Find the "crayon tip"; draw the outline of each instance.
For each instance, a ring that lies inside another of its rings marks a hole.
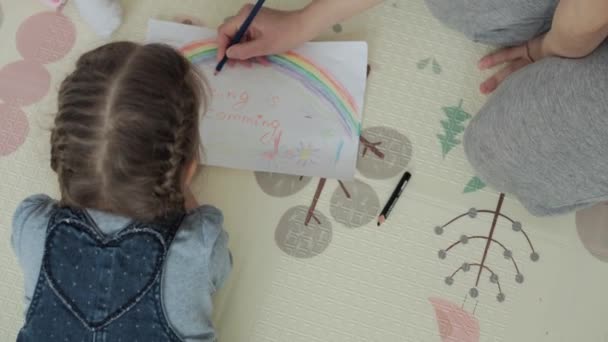
[[[214,76],[217,76],[219,72],[220,71],[215,70],[214,72]]]
[[[379,216],[377,224],[377,226],[379,226],[385,222],[385,220],[386,220],[384,215],[380,215],[382,216]]]

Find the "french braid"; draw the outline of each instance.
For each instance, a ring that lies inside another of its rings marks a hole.
[[[199,143],[198,135],[199,107],[205,104],[203,82],[188,61],[170,47],[158,44],[140,45],[128,42],[118,42],[105,45],[83,55],[76,64],[76,69],[62,83],[58,100],[58,110],[51,136],[51,166],[58,176],[63,205],[99,209],[145,221],[149,221],[184,211],[183,176],[185,166],[195,158]]]

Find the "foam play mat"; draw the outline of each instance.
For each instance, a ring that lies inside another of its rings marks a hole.
[[[550,218],[533,218],[512,196],[499,193],[479,180],[466,161],[461,142],[464,129],[486,99],[478,91],[478,85],[487,75],[476,70],[476,61],[491,48],[472,43],[458,33],[448,30],[432,17],[421,0],[386,0],[382,5],[351,20],[334,25],[319,40],[363,40],[369,44],[369,71],[356,176],[349,182],[206,167],[197,175],[194,188],[200,202],[212,204],[223,210],[235,264],[229,281],[216,297],[214,320],[222,342],[375,341],[389,342],[564,341],[608,342],[606,287],[608,283],[608,258],[589,251],[595,239],[579,236],[574,214]],[[80,18],[72,2],[58,13],[35,0],[0,0],[0,255],[2,275],[0,279],[0,341],[14,341],[23,322],[22,275],[10,246],[11,216],[21,199],[38,192],[58,197],[57,181],[50,168],[49,137],[59,84],[82,52],[103,43]],[[238,10],[245,1],[225,0],[124,0],[124,23],[111,39],[144,41],[149,18],[171,21],[184,16],[213,28]],[[414,176],[388,221],[380,227],[375,224],[377,216],[405,169]],[[301,7],[309,1],[298,0],[268,1],[267,6],[289,9]]]

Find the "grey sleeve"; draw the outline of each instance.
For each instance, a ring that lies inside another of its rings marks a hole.
[[[56,204],[54,200],[45,195],[34,195],[24,200],[17,208],[13,216],[11,242],[12,247],[15,253],[24,275],[25,308],[26,312],[32,297],[39,275],[43,255],[47,227],[50,213]]]
[[[228,248],[228,234],[223,228],[223,223],[224,219],[221,211],[214,207],[205,205],[200,207],[191,213],[192,217],[197,217],[200,223],[201,235],[206,256],[208,268],[207,270],[209,281],[213,291],[222,287],[226,280],[232,268],[232,256]]]
[[[209,269],[210,279],[212,284],[216,290],[221,288],[224,284],[230,273],[233,265],[232,255],[228,247],[228,235],[226,231],[222,229],[216,240],[211,253],[209,263]]]

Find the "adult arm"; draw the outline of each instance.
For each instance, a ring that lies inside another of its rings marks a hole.
[[[499,50],[482,58],[479,63],[479,68],[483,70],[503,64],[508,65],[481,84],[480,89],[482,93],[491,93],[507,76],[529,64],[549,56],[556,56],[568,58],[582,58],[593,52],[608,36],[608,0],[561,0],[556,9],[553,19],[551,28],[547,33],[535,38],[523,45]]]
[[[384,0],[315,0],[303,9],[292,11],[281,11],[267,8],[263,8],[254,20],[249,29],[244,41],[229,48],[230,41],[251,11],[253,5],[249,4],[243,7],[236,16],[230,18],[218,28],[218,61],[227,53],[228,58],[242,60],[271,54],[282,53],[316,37],[326,29],[336,23],[351,17],[382,2]]]

